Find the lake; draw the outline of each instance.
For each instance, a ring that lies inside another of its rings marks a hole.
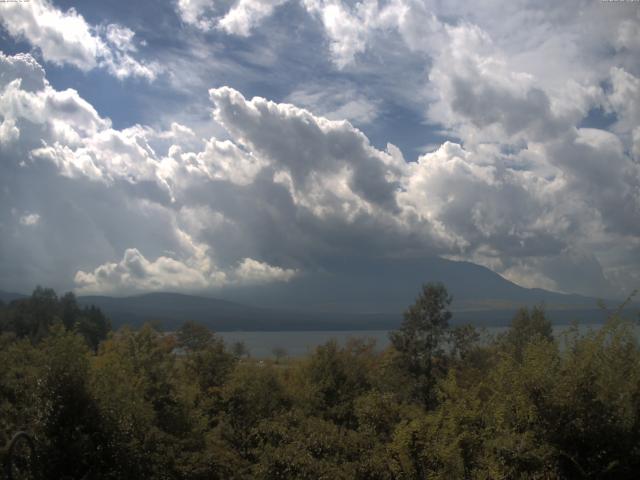
[[[274,348],[283,348],[289,357],[297,357],[304,356],[312,352],[316,347],[325,343],[331,339],[336,339],[340,345],[344,345],[349,338],[375,339],[377,349],[381,350],[389,346],[388,330],[359,330],[357,331],[304,331],[256,332],[248,331],[226,332],[217,332],[229,344],[240,341],[244,343],[253,357],[260,358],[272,357]],[[487,327],[482,330],[485,336],[494,336],[504,331],[509,327]],[[568,329],[570,325],[555,325],[553,329],[556,337]],[[581,324],[579,328],[583,332],[602,326],[598,324]]]

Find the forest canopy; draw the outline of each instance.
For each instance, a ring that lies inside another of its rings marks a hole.
[[[37,288],[31,297],[0,306],[0,445],[7,445],[15,431],[27,431],[35,443],[34,478],[267,479],[353,479],[636,478],[640,467],[640,352],[635,323],[616,310],[601,328],[581,332],[577,326],[556,338],[543,308],[520,309],[506,333],[489,338],[471,326],[451,327],[450,297],[442,284],[427,284],[421,289],[415,303],[407,308],[401,328],[390,334],[391,344],[383,352],[366,340],[351,340],[343,346],[331,340],[303,358],[251,359],[242,345],[229,345],[205,327],[186,321],[178,332],[163,333],[148,325],[136,330],[125,327],[112,332],[107,318],[96,307],[79,308],[72,293],[59,297],[50,289]],[[6,450],[0,450],[2,463],[10,460]]]

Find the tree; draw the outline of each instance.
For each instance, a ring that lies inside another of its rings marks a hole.
[[[275,358],[276,364],[279,364],[286,356],[287,358],[287,350],[283,347],[277,346],[273,348],[272,353],[273,354]]]
[[[248,357],[250,356],[250,352],[246,345],[243,341],[236,341],[232,346],[231,350],[234,355],[239,359],[243,357]]]
[[[68,292],[62,296],[59,301],[60,307],[61,319],[67,331],[73,329],[79,316],[81,312],[77,302],[76,296],[72,292]]]
[[[95,351],[101,341],[105,339],[111,328],[110,321],[98,307],[92,306],[81,309],[74,294],[70,291],[58,299],[54,290],[38,286],[34,291],[31,297],[15,301],[5,308],[0,309],[0,330],[12,331],[19,338],[28,337],[33,343],[37,343],[49,335],[52,328],[55,324],[63,324],[65,331],[74,331],[81,334],[85,339],[90,347]]]
[[[507,348],[517,361],[521,361],[524,350],[528,344],[540,339],[549,341],[553,341],[553,332],[551,322],[547,319],[543,306],[536,306],[530,311],[527,307],[520,308],[512,320],[510,328],[502,338],[503,345]]]
[[[415,303],[404,312],[404,319],[400,329],[390,334],[391,343],[399,354],[398,359],[401,367],[407,371],[415,382],[414,397],[427,407],[433,406],[435,381],[434,372],[434,357],[442,356],[442,345],[449,325],[448,323],[452,315],[448,309],[452,299],[442,283],[428,283],[422,286],[422,291]]]
[[[354,409],[354,403],[357,397],[367,392],[371,387],[370,373],[374,354],[374,344],[356,339],[350,339],[344,347],[340,348],[336,340],[332,339],[323,345],[318,346],[313,354],[303,365],[303,380],[306,384],[303,393],[300,397],[305,399],[308,406],[313,413],[323,417],[341,426],[350,427],[355,427],[357,423],[356,415]]]
[[[196,322],[186,321],[177,332],[177,344],[186,350],[185,365],[190,374],[196,379],[200,389],[204,392],[211,388],[221,386],[239,358],[232,353],[228,352],[222,339],[205,326]]]
[[[92,306],[83,308],[81,315],[77,320],[75,324],[75,328],[85,339],[90,347],[95,351],[96,351],[101,341],[105,340],[111,328],[110,320],[104,315],[100,309],[92,305]]]
[[[451,352],[451,357],[460,361],[463,361],[470,353],[479,340],[480,338],[480,334],[473,325],[469,324],[457,326],[451,329],[449,337]]]
[[[211,330],[205,326],[196,322],[190,321],[186,321],[177,332],[178,345],[191,351],[196,351],[205,349],[216,342],[215,336]]]
[[[220,416],[221,422],[220,428],[222,435],[243,457],[248,458],[251,448],[256,440],[255,429],[261,422],[284,412],[290,408],[290,402],[274,368],[269,366],[262,368],[255,368],[255,365],[241,364],[231,374],[228,380],[222,388]]]
[[[63,478],[66,474],[76,479],[87,472],[95,461],[96,451],[92,438],[99,438],[100,426],[100,418],[88,387],[88,382],[90,366],[88,349],[80,336],[74,333],[65,331],[61,324],[56,324],[51,329],[51,335],[43,340],[41,346],[46,362],[38,379],[36,395],[34,399],[37,413],[33,426],[39,458],[42,464],[45,478]]]
[[[57,295],[53,289],[38,286],[33,292],[31,297],[15,302],[11,306],[11,313],[8,321],[10,329],[19,337],[27,337],[34,343],[39,341],[48,335],[50,328],[59,316],[59,307]]]

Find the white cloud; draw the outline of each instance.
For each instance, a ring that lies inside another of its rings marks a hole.
[[[40,50],[44,59],[57,65],[68,64],[85,71],[101,67],[118,78],[137,77],[153,80],[159,72],[158,65],[142,63],[129,54],[137,49],[133,43],[134,31],[118,25],[109,25],[105,28],[96,28],[88,24],[82,15],[72,8],[64,12],[57,8],[47,0],[22,3],[8,3],[3,5],[0,21],[9,34],[18,39],[24,39]],[[102,29],[106,39],[99,33]]]
[[[636,19],[628,18],[621,22],[618,28],[617,35],[615,39],[615,45],[620,49],[624,49],[636,52],[640,52],[640,25],[637,18]],[[640,16],[638,13],[636,17]]]
[[[228,33],[243,36],[248,36],[253,28],[259,24],[263,19],[271,15],[274,9],[289,0],[239,0],[223,17],[219,19],[217,26],[222,30]]]
[[[469,143],[493,142],[514,143],[522,139],[537,141],[547,140],[560,134],[572,125],[564,112],[556,112],[548,95],[537,83],[535,78],[529,74],[513,70],[502,52],[496,48],[486,32],[474,25],[464,24],[446,28],[448,43],[435,57],[433,65],[429,73],[429,88],[432,100],[428,108],[429,120],[445,125],[453,133]]]
[[[632,152],[636,161],[640,163],[640,126],[639,126],[634,129],[632,133],[633,143]]]
[[[46,83],[44,70],[33,57],[29,54],[20,53],[13,56],[8,56],[0,51],[0,63],[2,67],[0,70],[0,88],[6,87],[9,83],[15,80],[20,80],[20,85],[23,90],[30,92],[43,89]]]
[[[365,135],[345,121],[333,121],[315,116],[307,111],[288,104],[277,104],[258,97],[248,101],[239,92],[227,87],[210,90],[210,95],[215,104],[214,117],[232,134],[235,139],[249,150],[270,162],[277,169],[286,169],[290,174],[296,189],[303,190],[319,181],[321,177],[328,179],[326,175],[337,174],[343,178],[350,190],[363,200],[375,206],[393,211],[396,207],[394,195],[398,185],[394,181],[405,162],[388,153],[381,152],[372,147]]]
[[[286,101],[300,107],[307,108],[315,114],[333,120],[348,120],[356,125],[367,125],[373,123],[379,114],[379,107],[376,101],[359,92],[357,88],[347,85],[316,85],[306,83],[305,85],[289,94]]]
[[[206,14],[209,12],[214,11],[216,6],[214,0],[178,0],[176,5],[181,18],[186,23],[194,25],[201,29],[206,30],[212,28],[213,24],[210,19],[206,18]]]
[[[241,36],[249,36],[254,28],[273,13],[274,9],[288,1],[289,0],[237,0],[233,2],[206,0],[178,0],[177,5],[178,12],[184,22],[193,25],[202,30],[210,30],[217,28],[229,34]]]
[[[78,271],[74,280],[77,286],[77,291],[81,294],[138,292],[153,291],[185,291],[202,290],[224,279],[217,275],[208,276],[198,269],[174,259],[163,256],[159,257],[154,261],[149,261],[135,248],[125,250],[123,259],[117,263],[106,263],[98,267],[92,272]]]
[[[30,56],[0,56],[0,117],[6,133],[0,143],[0,250],[14,253],[4,260],[0,282],[8,282],[7,272],[22,272],[26,278],[45,283],[51,273],[68,275],[82,293],[160,290],[202,290],[226,286],[293,281],[296,275],[325,268],[325,263],[354,255],[366,259],[439,254],[479,262],[523,284],[594,293],[633,281],[640,245],[640,176],[624,133],[577,127],[555,111],[550,96],[542,111],[550,119],[563,118],[563,128],[551,134],[526,114],[520,124],[510,107],[539,109],[528,99],[533,90],[548,95],[533,77],[511,73],[508,61],[498,62],[494,53],[465,52],[452,67],[451,81],[470,82],[467,68],[478,77],[472,88],[489,89],[492,72],[486,65],[504,68],[503,83],[495,83],[497,105],[486,105],[487,122],[480,107],[454,110],[457,86],[441,99],[451,110],[451,128],[469,128],[468,137],[447,143],[409,163],[396,146],[377,150],[362,132],[346,121],[330,120],[301,108],[256,97],[249,99],[228,86],[210,90],[214,119],[227,129],[227,137],[200,140],[189,125],[172,124],[167,131],[139,125],[117,130],[74,90],[57,91],[46,82],[43,71]],[[38,229],[20,228],[12,209],[25,215],[36,212],[45,220]],[[609,101],[619,112],[625,112],[613,88]],[[494,127],[513,138],[505,147]],[[631,110],[618,118],[635,118]],[[622,76],[625,85],[633,85],[632,79]]]
[[[153,261],[147,260],[137,248],[131,248],[126,250],[121,261],[114,263],[109,262],[101,265],[91,272],[78,271],[75,276],[76,291],[80,294],[129,294],[138,292],[161,291],[200,291],[214,289],[229,285],[251,285],[275,282],[288,282],[298,273],[292,269],[284,269],[246,257],[236,268],[226,272],[210,268],[207,261],[205,266],[196,259],[178,260],[163,255]]]
[[[19,129],[15,125],[15,121],[11,119],[4,119],[0,124],[0,145],[4,144],[8,144],[18,139],[20,134]]]
[[[102,53],[105,47],[103,42],[91,32],[91,28],[84,18],[73,8],[64,13],[47,1],[35,2],[7,4],[3,6],[2,24],[12,36],[25,39],[42,51],[43,56],[46,60],[56,64],[71,64],[83,70],[89,70],[97,66],[97,59]]]
[[[269,283],[275,281],[282,281],[286,282],[292,279],[298,273],[293,269],[285,269],[277,267],[249,258],[245,258],[236,269],[234,273],[239,284],[254,284]]]
[[[76,91],[71,89],[60,91],[53,89],[43,77],[44,73],[41,69],[33,67],[35,60],[29,55],[6,56],[0,52],[0,114],[5,122],[11,122],[18,134],[24,129],[30,134],[34,128],[39,129],[39,138],[35,135],[27,137],[21,135],[21,139],[34,145],[41,145],[41,141],[60,140],[68,144],[74,144],[80,139],[110,125],[108,120],[100,118],[93,106],[80,97]],[[16,64],[21,64],[21,68],[16,68]]]
[[[203,171],[205,171],[210,178],[224,180],[240,185],[246,185],[252,183],[258,173],[266,163],[251,153],[242,150],[229,140],[221,141],[214,139],[210,139],[207,143],[204,151],[198,153],[197,160]]]
[[[608,110],[616,114],[618,119],[615,128],[622,133],[629,133],[640,124],[640,77],[635,76],[622,68],[617,67],[613,67],[610,72],[610,77],[612,89],[608,96],[606,105]]]
[[[31,214],[26,214],[22,216],[21,216],[19,220],[21,225],[28,226],[33,226],[38,224],[40,220],[40,215],[36,213],[29,213]]]
[[[333,59],[338,67],[342,68],[352,61],[357,54],[365,51],[368,31],[368,24],[377,13],[377,2],[369,1],[358,3],[352,10],[340,2],[316,0],[308,0],[303,3],[310,12],[318,15],[330,40],[330,48]]]
[[[390,30],[399,33],[410,49],[418,51],[423,50],[428,51],[435,48],[429,44],[438,38],[442,25],[424,2],[409,0],[393,0],[383,4],[375,0],[367,0],[353,4],[339,0],[303,0],[302,3],[309,13],[320,19],[329,40],[329,47],[332,59],[338,68],[342,69],[354,61],[358,55],[365,51],[376,35],[386,35]]]
[[[106,34],[105,34],[107,41],[119,50],[124,52],[129,51],[136,51],[137,48],[133,40],[135,33],[129,28],[114,24],[109,24],[106,28]]]

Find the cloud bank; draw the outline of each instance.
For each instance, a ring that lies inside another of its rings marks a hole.
[[[85,72],[97,68],[103,68],[116,78],[138,77],[148,80],[154,80],[161,69],[157,64],[137,61],[132,54],[138,49],[134,39],[135,34],[131,29],[115,24],[95,27],[88,24],[82,15],[72,8],[64,12],[56,7],[47,0],[26,2],[10,2],[2,5],[2,13],[0,23],[10,35],[17,39],[25,40],[40,51],[44,60],[57,65],[71,65]]]
[[[472,10],[458,1],[438,6],[407,0],[349,2],[316,0],[297,2],[241,1],[233,2],[178,1],[175,7],[187,30],[221,39],[227,35],[249,39],[271,23],[278,8],[290,16],[294,8],[321,31],[325,44],[319,45],[332,72],[279,94],[279,99],[245,95],[232,85],[207,84],[210,117],[200,121],[212,128],[171,119],[169,126],[136,124],[118,129],[74,89],[53,89],[41,64],[29,54],[0,55],[0,247],[5,253],[0,270],[0,283],[7,286],[16,278],[54,284],[61,275],[81,292],[110,293],[157,290],[206,291],[242,285],[288,282],[329,269],[340,258],[418,258],[435,255],[478,262],[522,285],[603,296],[626,293],[640,281],[640,71],[635,10],[609,8],[589,2],[536,7],[517,1],[506,10],[490,5]],[[32,10],[12,10],[6,30],[40,49],[44,62],[72,65],[84,71],[102,67],[116,76],[154,78],[135,69],[153,64],[139,58],[133,30],[112,23],[91,28],[76,10],[64,12],[46,2],[30,8],[44,9],[36,19]],[[444,139],[420,156],[374,140],[367,133],[395,114],[376,93],[392,91]],[[378,66],[403,66],[404,57],[420,64],[422,82],[416,90],[403,84],[403,72]]]

